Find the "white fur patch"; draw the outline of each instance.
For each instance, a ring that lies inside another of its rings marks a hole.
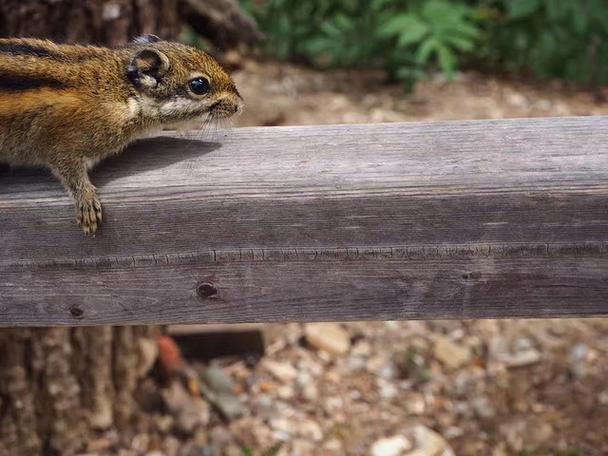
[[[129,115],[130,118],[134,118],[139,115],[141,111],[141,107],[139,102],[134,98],[129,98],[127,104]]]
[[[185,98],[180,97],[169,101],[163,102],[159,104],[159,110],[160,114],[164,116],[168,116],[181,115],[185,113],[189,113],[199,111],[202,103]]]
[[[205,121],[204,115],[203,117],[177,122],[172,123],[163,125],[163,128],[167,130],[185,131],[192,130],[197,130],[201,129],[204,125]]]

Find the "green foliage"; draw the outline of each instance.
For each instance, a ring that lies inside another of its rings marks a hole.
[[[502,68],[511,72],[530,72],[541,78],[555,77],[591,85],[598,85],[608,82],[608,8],[605,0],[501,0],[481,2],[495,12],[486,25],[488,32],[488,40],[479,56],[487,58],[490,65],[495,68]]]
[[[410,84],[424,77],[433,67],[439,67],[450,78],[458,66],[460,56],[471,51],[482,33],[472,18],[474,10],[461,1],[437,0],[327,0],[310,1],[294,0],[269,0],[258,2],[247,0],[245,5],[258,21],[267,38],[267,52],[271,55],[284,59],[308,61],[320,66],[363,67],[384,67],[396,78]]]
[[[312,63],[318,66],[365,67],[386,68],[394,78],[404,81],[408,87],[439,68],[447,78],[452,78],[456,70],[465,66],[480,67],[512,72],[531,72],[540,77],[557,77],[582,83],[597,84],[608,82],[608,26],[608,9],[604,0],[309,0],[240,0],[258,21],[267,38],[267,53],[278,58]]]

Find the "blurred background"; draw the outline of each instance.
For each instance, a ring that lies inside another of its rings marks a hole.
[[[425,321],[147,328],[61,328],[0,331],[0,454],[175,455],[179,456],[240,455],[497,455],[608,455],[608,321],[600,319],[579,320]],[[244,0],[0,0],[0,35],[5,36],[37,36],[67,42],[121,45],[144,32],[205,48],[230,69],[248,108],[236,125],[277,125],[608,114],[606,83],[608,79],[608,5],[602,0]]]

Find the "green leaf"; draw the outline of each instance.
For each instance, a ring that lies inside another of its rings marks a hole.
[[[433,52],[436,52],[436,48],[440,45],[436,38],[432,37],[425,40],[418,49],[416,53],[416,57],[417,61],[424,64],[428,62]]]
[[[452,79],[454,74],[455,69],[457,60],[456,55],[446,46],[441,45],[437,47],[437,53],[440,67],[448,79]]]
[[[449,43],[453,47],[461,51],[466,52],[471,52],[474,48],[474,41],[464,38],[453,35],[445,37],[445,41]]]
[[[417,22],[411,26],[402,33],[399,36],[397,43],[398,47],[405,47],[411,44],[416,43],[421,41],[429,31],[429,27],[425,24],[420,22]]]
[[[379,36],[385,37],[389,37],[403,33],[409,29],[417,27],[424,24],[418,17],[412,14],[406,14],[400,14],[396,15],[390,19],[383,25],[379,31]]]
[[[507,4],[508,15],[510,19],[519,19],[531,16],[542,6],[540,0],[510,0]]]
[[[455,5],[449,3],[444,0],[429,0],[425,2],[421,13],[424,18],[430,21],[435,21],[452,17],[455,15],[460,15]]]

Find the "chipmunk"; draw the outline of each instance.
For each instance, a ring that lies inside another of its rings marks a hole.
[[[111,49],[101,47],[74,45],[59,45],[47,40],[31,39],[0,39],[0,161],[12,165],[46,166],[59,178],[75,201],[77,222],[87,234],[95,234],[102,221],[102,207],[87,171],[102,159],[120,152],[133,140],[146,135],[149,131],[196,122],[200,125],[229,117],[242,111],[243,101],[234,83],[218,62],[205,52],[182,44],[164,41],[153,35],[146,35],[121,48]]]

